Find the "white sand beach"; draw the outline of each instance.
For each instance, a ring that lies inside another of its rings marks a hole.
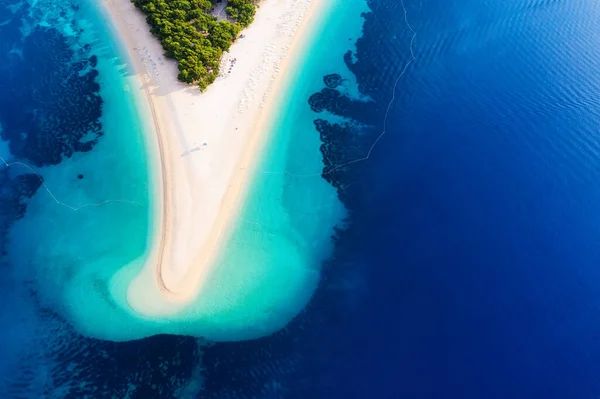
[[[143,315],[158,316],[174,313],[197,295],[210,274],[222,243],[228,236],[246,192],[269,131],[269,122],[277,105],[272,100],[286,78],[286,69],[294,66],[294,54],[302,48],[316,14],[325,0],[264,0],[259,7],[253,24],[242,32],[245,37],[236,41],[222,61],[221,76],[202,94],[197,88],[177,82],[177,67],[174,61],[165,59],[160,43],[150,32],[144,17],[129,0],[103,0],[104,8],[117,31],[128,54],[131,89],[138,97],[140,109],[148,123],[148,140],[150,152],[155,154],[154,186],[156,190],[152,247],[143,269],[129,287],[128,302],[133,309]]]

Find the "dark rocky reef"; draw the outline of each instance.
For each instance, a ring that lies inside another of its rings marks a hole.
[[[43,180],[38,174],[24,174],[11,177],[8,166],[7,168],[3,164],[0,168],[0,214],[2,218],[10,218],[16,220],[24,216],[24,212],[26,207],[27,198],[31,198],[42,184]]]
[[[311,108],[315,113],[321,113],[326,111],[334,115],[343,117],[348,121],[344,123],[332,123],[324,119],[315,119],[314,123],[322,141],[321,150],[324,164],[322,175],[324,179],[338,189],[338,195],[342,198],[344,185],[343,181],[345,175],[350,168],[366,156],[372,143],[373,134],[369,134],[377,124],[381,116],[376,103],[372,102],[358,101],[347,96],[336,89],[327,87],[309,97],[308,101]],[[333,85],[330,74],[324,77],[325,82],[329,81]],[[334,77],[334,83],[338,83]]]
[[[322,144],[320,148],[323,158],[323,164],[322,177],[328,182],[338,189],[342,189],[345,186],[340,178],[344,171],[356,161],[364,158],[365,154],[364,147],[369,143],[364,143],[355,136],[360,136],[364,138],[364,135],[359,135],[356,133],[369,128],[362,127],[349,123],[334,123],[321,119],[314,120],[314,124],[319,133]],[[345,141],[348,145],[342,146]],[[355,139],[349,141],[349,137]]]
[[[189,337],[181,337],[161,335],[136,341],[117,343],[95,340],[79,337],[71,339],[62,346],[56,348],[56,352],[48,354],[59,362],[69,366],[69,373],[63,368],[54,370],[52,377],[53,385],[66,388],[62,399],[79,399],[85,397],[103,399],[127,397],[132,399],[175,398],[175,393],[189,382],[199,359],[196,340]]]
[[[0,7],[0,20],[4,21],[0,26],[0,54],[3,58],[0,68],[0,138],[7,142],[13,159],[37,166],[55,165],[77,152],[90,151],[102,135],[102,126],[100,120],[102,112],[102,100],[99,94],[100,87],[97,81],[97,56],[89,54],[89,46],[76,50],[76,39],[66,37],[58,30],[37,25],[24,37],[22,31],[24,21],[29,21],[42,11],[32,8],[29,4],[11,0],[7,0],[14,8],[12,13],[6,4]],[[15,175],[18,171],[0,164],[0,239],[6,236],[8,227],[25,214],[27,198],[32,196],[43,182],[36,174]],[[6,240],[2,239],[0,243],[4,246]]]
[[[27,199],[32,197],[42,184],[43,181],[40,175],[32,174],[22,174],[12,178],[9,168],[0,163],[0,242],[5,244],[8,229],[13,223],[24,216],[27,205],[26,206]],[[4,244],[0,248],[0,252],[3,256],[5,252]]]
[[[330,75],[325,75],[323,79],[326,86],[331,89],[334,89],[341,85],[343,81],[341,75],[337,74],[328,74]]]
[[[356,101],[336,89],[342,82],[339,74],[330,74],[323,77],[326,88],[312,95],[308,100],[313,111],[319,113],[327,111],[335,115],[344,117],[350,122],[341,124],[328,122],[322,118],[314,121],[323,143],[321,147],[324,163],[323,178],[336,187],[341,198],[343,187],[349,186],[343,182],[356,178],[350,175],[357,172],[360,162],[353,162],[366,156],[372,148],[373,144],[385,129],[384,123],[387,108],[391,99],[395,81],[412,55],[410,51],[406,51],[403,59],[391,58],[388,49],[399,45],[381,32],[396,30],[398,24],[404,24],[402,18],[402,9],[382,0],[368,0],[369,7],[377,12],[363,13],[364,22],[362,36],[356,41],[356,52],[348,50],[344,55],[344,61],[350,71],[355,75],[360,93],[372,100],[368,102]],[[405,39],[401,42],[409,45],[412,33],[408,29],[404,29]]]
[[[375,110],[373,103],[354,100],[337,90],[329,88],[325,88],[320,91],[311,95],[308,101],[311,108],[314,112],[319,113],[326,111],[336,115],[353,119],[360,123],[368,124],[374,122]]]
[[[190,382],[197,378],[196,373],[200,356],[196,338],[167,335],[159,335],[135,341],[121,342],[102,341],[81,336],[55,314],[42,306],[34,292],[32,299],[38,310],[40,333],[26,353],[15,363],[10,371],[10,383],[4,388],[11,393],[11,398],[34,398],[42,397],[66,399],[80,399],[84,398],[105,399],[121,398],[140,399],[174,399],[182,397],[177,393],[185,389]],[[43,378],[38,377],[43,372]]]
[[[97,58],[76,53],[70,39],[54,28],[36,26],[29,35],[25,37],[18,52],[11,51],[12,43],[8,39],[0,48],[1,53],[8,55],[0,67],[0,122],[2,139],[9,142],[9,148],[13,156],[37,166],[57,165],[62,159],[70,157],[76,152],[86,152],[91,150],[103,133],[100,119],[102,112],[102,99],[99,94],[100,87],[97,81],[98,72],[94,67],[97,62]],[[8,37],[14,36],[21,23],[18,16],[27,14],[28,6],[23,5],[14,18],[7,24],[0,27],[0,35]]]

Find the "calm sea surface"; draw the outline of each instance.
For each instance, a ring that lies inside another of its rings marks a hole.
[[[24,398],[160,398],[597,398],[600,394],[600,138],[600,34],[600,3],[593,0],[492,1],[480,0],[370,0],[334,17],[314,49],[316,67],[307,66],[284,117],[314,124],[307,150],[318,136],[324,169],[318,184],[302,162],[292,157],[284,167],[292,188],[330,183],[349,214],[344,228],[335,233],[333,252],[323,263],[321,281],[310,304],[285,330],[258,340],[200,347],[193,338],[162,336],[118,344],[81,337],[48,304],[47,292],[37,293],[36,276],[27,275],[27,262],[14,257],[14,248],[49,250],[29,243],[62,223],[74,223],[70,213],[48,213],[40,181],[30,170],[0,169],[0,239],[4,252],[0,285],[6,298],[0,306],[0,398]],[[0,0],[0,95],[1,157],[31,164],[49,186],[53,181],[75,200],[90,201],[94,181],[108,182],[93,164],[102,165],[103,144],[124,154],[111,176],[113,182],[120,182],[126,169],[137,185],[110,186],[111,198],[130,199],[142,205],[122,216],[131,230],[147,228],[147,180],[144,154],[128,152],[140,147],[137,134],[111,135],[106,115],[127,108],[128,132],[140,130],[131,104],[106,88],[119,77],[108,64],[116,52],[109,43],[87,42],[71,20],[94,20],[83,2],[37,2],[35,6]],[[286,199],[291,218],[314,238],[314,220],[295,216],[295,195]],[[129,259],[144,251],[144,238],[113,256]],[[352,30],[361,11],[366,11],[361,39]],[[32,20],[48,22],[34,30]],[[339,48],[327,58],[325,48]],[[101,241],[110,252],[109,238]]]
[[[600,395],[600,155],[600,51],[598,30],[600,3],[590,0],[561,1],[369,0],[372,12],[367,17],[352,69],[363,93],[375,100],[374,108],[342,104],[335,92],[324,91],[317,99],[330,99],[326,108],[374,128],[324,125],[327,158],[334,164],[361,157],[384,130],[385,134],[370,153],[370,159],[329,173],[350,212],[350,228],[338,235],[335,255],[327,264],[322,286],[306,312],[286,332],[259,342],[215,346],[206,352],[207,365],[217,361],[224,365],[210,374],[222,398],[238,380],[235,397],[252,397],[249,386],[259,393],[265,384],[281,383],[284,398],[594,398]],[[390,106],[394,84],[399,77],[394,99]]]

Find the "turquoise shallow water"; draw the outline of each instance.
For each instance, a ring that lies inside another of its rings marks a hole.
[[[81,306],[103,289],[103,283],[115,270],[115,266],[140,256],[146,250],[149,221],[149,198],[147,154],[144,148],[144,133],[132,98],[123,91],[123,70],[115,45],[106,32],[97,12],[85,2],[54,1],[14,2],[3,0],[0,4],[0,51],[3,56],[0,78],[0,123],[3,133],[0,143],[0,156],[11,162],[23,162],[33,169],[18,165],[0,169],[0,265],[2,269],[0,284],[4,299],[0,305],[0,325],[3,333],[0,343],[0,398],[43,397],[37,389],[43,389],[54,363],[45,356],[67,346],[70,328],[58,320],[69,319],[68,305]],[[15,184],[19,178],[30,176],[37,183],[34,173],[38,173],[45,182],[32,197],[19,201],[27,206],[21,216],[11,198],[23,185]],[[89,276],[88,297],[75,304],[66,293],[83,276]],[[95,140],[91,126],[101,122],[103,135]],[[90,151],[73,150],[78,144],[96,142]],[[92,82],[85,80],[83,75],[98,71]],[[5,383],[17,385],[14,397]],[[92,98],[102,98],[101,105],[92,103]],[[71,142],[78,134],[82,135],[80,142]]]
[[[56,165],[36,169],[59,204],[42,187],[30,201],[25,216],[14,224],[10,232],[8,256],[18,271],[15,276],[20,282],[35,281],[36,296],[44,306],[58,313],[85,335],[110,340],[128,340],[161,333],[186,334],[217,340],[235,340],[259,337],[281,328],[304,307],[318,283],[321,263],[330,252],[332,229],[341,222],[345,214],[335,189],[320,177],[322,166],[321,141],[313,123],[312,111],[304,99],[323,85],[322,76],[327,73],[344,71],[343,54],[354,45],[351,39],[360,35],[362,2],[344,3],[334,0],[317,19],[311,36],[293,64],[293,71],[276,103],[279,107],[270,126],[270,137],[237,224],[208,283],[198,298],[174,316],[155,318],[143,317],[128,308],[126,292],[129,281],[142,266],[146,255],[151,224],[149,168],[142,124],[129,89],[124,59],[98,9],[83,1],[79,6],[76,22],[72,17],[73,8],[39,1],[32,9],[39,25],[52,25],[72,37],[70,45],[96,55],[100,96],[104,99],[101,119],[104,133],[91,152],[78,153]],[[343,86],[352,96],[357,91],[349,71]],[[31,21],[24,29],[25,33],[36,25]],[[132,263],[135,267],[124,270],[123,266]]]
[[[106,34],[106,28],[96,9],[84,2],[80,3],[75,20],[70,3],[38,1],[30,10],[31,18],[22,29],[25,35],[36,26],[51,26],[70,36],[70,46],[86,56],[94,53],[97,57],[98,82],[103,103],[101,120],[104,133],[92,151],[76,154],[58,164],[34,169],[44,178],[48,191],[41,189],[30,199],[25,216],[13,225],[9,237],[8,256],[21,280],[35,278],[37,292],[42,303],[68,316],[68,306],[83,306],[84,302],[72,304],[67,294],[69,288],[83,278],[93,282],[93,289],[87,295],[100,295],[107,292],[105,282],[118,266],[139,257],[146,249],[149,225],[149,178],[143,131],[133,99],[126,90],[125,71],[112,38]],[[87,45],[91,46],[86,52],[82,49]]]
[[[335,190],[319,177],[322,166],[319,137],[311,118],[312,112],[306,101],[297,101],[298,97],[306,100],[316,87],[321,87],[323,72],[343,68],[342,55],[348,49],[341,47],[335,51],[316,45],[317,41],[327,39],[326,44],[340,41],[339,30],[329,37],[323,34],[326,27],[348,21],[348,15],[355,15],[353,30],[358,34],[361,26],[360,9],[343,7],[341,2],[334,2],[325,8],[304,47],[293,62],[294,71],[286,80],[284,88],[274,103],[280,105],[269,128],[270,138],[251,184],[249,193],[231,237],[221,252],[221,257],[198,298],[180,312],[172,316],[149,319],[127,311],[118,315],[103,302],[90,309],[88,314],[96,314],[81,327],[87,330],[94,326],[90,333],[113,339],[129,339],[161,332],[201,336],[214,340],[236,340],[260,337],[281,328],[302,309],[318,284],[321,262],[329,253],[334,226],[341,222],[345,214]],[[124,270],[111,281],[111,292],[118,303],[125,303],[128,285],[141,263],[137,267]],[[125,322],[130,326],[126,331],[118,327]],[[348,72],[348,90],[352,91],[352,83]],[[98,321],[107,319],[108,315],[112,317],[110,323]]]
[[[231,239],[225,247],[212,281],[200,298],[178,315],[163,319],[146,320],[128,309],[124,291],[132,275],[122,280],[122,266],[132,261],[140,268],[148,251],[153,189],[143,124],[128,86],[124,58],[95,4],[86,0],[21,2],[14,0],[0,0],[0,52],[8,61],[0,64],[0,93],[1,157],[30,165],[32,169],[16,166],[0,169],[0,243],[6,252],[0,256],[0,288],[5,300],[0,302],[0,398],[46,397],[69,398],[144,398],[189,397],[181,392],[191,382],[189,392],[198,392],[204,352],[195,338],[153,333],[200,335],[219,340],[239,340],[267,335],[284,326],[303,309],[321,280],[321,263],[331,252],[333,227],[342,225],[346,213],[333,189],[318,176],[323,166],[319,133],[312,122],[315,116],[306,103],[310,95],[323,86],[323,74],[336,72],[348,80],[339,88],[354,97],[357,92],[353,78],[342,61],[345,50],[352,49],[361,27],[362,2],[332,1],[327,13],[323,13],[281,96],[275,100],[279,110],[269,127],[272,132]],[[39,187],[38,172],[46,185]]]

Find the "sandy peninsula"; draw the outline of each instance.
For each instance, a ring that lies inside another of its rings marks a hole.
[[[273,99],[284,84],[287,69],[292,67],[310,32],[311,23],[325,0],[263,0],[252,25],[241,33],[245,36],[236,41],[222,60],[219,79],[202,94],[197,88],[178,82],[176,62],[165,58],[159,41],[150,34],[145,18],[129,0],[103,0],[104,8],[128,56],[131,90],[137,95],[140,111],[147,122],[149,150],[153,156],[155,197],[152,247],[142,270],[128,288],[128,303],[136,311],[153,317],[174,313],[197,295],[208,278],[222,244],[234,224],[242,202],[269,131],[269,122],[277,107]]]

